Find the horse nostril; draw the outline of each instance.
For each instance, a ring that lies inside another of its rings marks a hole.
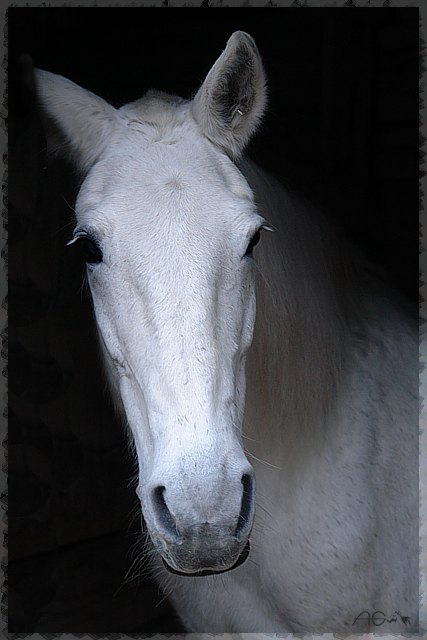
[[[239,518],[235,533],[236,536],[247,535],[249,534],[252,524],[252,520],[254,508],[254,481],[252,475],[244,474],[241,480],[243,488],[241,507]]]
[[[179,531],[175,521],[165,501],[164,494],[166,490],[164,486],[158,486],[152,492],[152,497],[154,512],[155,512],[158,525],[164,536],[171,542],[176,542],[180,537]]]

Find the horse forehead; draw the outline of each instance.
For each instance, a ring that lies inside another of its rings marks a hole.
[[[196,198],[208,193],[223,198],[238,196],[249,200],[253,199],[252,193],[244,178],[233,164],[227,159],[209,149],[196,138],[195,140],[182,139],[173,144],[164,143],[150,144],[138,146],[134,145],[124,146],[121,156],[111,162],[107,172],[113,186],[120,189],[128,189],[130,194],[134,191],[143,191],[158,198],[181,197]]]
[[[95,166],[90,181],[103,186],[146,182],[153,185],[162,181],[173,186],[205,183],[206,188],[221,186],[249,199],[253,199],[252,193],[245,179],[231,160],[204,137],[189,113],[188,104],[178,108],[156,102],[154,114],[148,108],[153,100],[142,99],[143,106],[130,104],[121,109],[122,126],[115,129],[111,144],[107,148],[101,162]]]
[[[163,220],[167,221],[170,231],[177,222],[182,228],[188,225],[204,226],[209,230],[252,212],[254,208],[252,192],[239,170],[214,157],[191,157],[185,152],[169,154],[161,149],[150,150],[144,149],[138,153],[130,148],[128,153],[122,153],[118,157],[110,158],[96,166],[86,180],[80,192],[76,206],[81,219],[90,221],[94,211],[100,224],[104,224],[109,220],[118,224],[127,223],[140,226],[146,231]]]

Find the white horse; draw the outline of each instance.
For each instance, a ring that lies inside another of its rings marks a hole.
[[[192,101],[150,90],[143,98],[117,109],[61,76],[36,70],[40,103],[65,136],[71,153],[85,176],[76,204],[77,223],[73,238],[84,250],[100,341],[113,394],[131,430],[139,468],[137,492],[155,553],[155,572],[189,632],[287,632],[400,631],[417,628],[418,602],[418,346],[416,329],[385,293],[369,280],[318,213],[240,156],[266,108],[264,68],[252,37],[236,31]],[[398,609],[411,623],[386,622]]]

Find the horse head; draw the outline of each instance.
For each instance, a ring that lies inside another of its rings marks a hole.
[[[251,190],[235,163],[259,123],[266,102],[265,81],[261,60],[253,39],[243,32],[235,32],[192,101],[152,91],[139,100],[116,109],[102,99],[62,77],[37,69],[36,74],[39,98],[46,113],[63,134],[69,150],[84,178],[76,203],[76,225],[72,239],[84,253],[102,352],[114,395],[130,428],[138,461],[138,493],[150,537],[170,570],[188,575],[228,570],[245,558],[255,510],[255,486],[253,470],[242,450],[242,428],[245,400],[245,359],[252,340],[255,318],[255,274],[252,251],[266,222],[257,210]]]

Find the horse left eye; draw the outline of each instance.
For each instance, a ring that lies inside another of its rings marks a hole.
[[[85,261],[89,264],[96,264],[101,262],[103,258],[102,250],[96,242],[91,238],[87,236],[80,236],[78,239],[78,247],[81,254]]]
[[[257,245],[260,239],[260,230],[258,230],[254,235],[251,240],[248,246],[246,251],[245,256],[251,256],[253,252],[253,248]]]

